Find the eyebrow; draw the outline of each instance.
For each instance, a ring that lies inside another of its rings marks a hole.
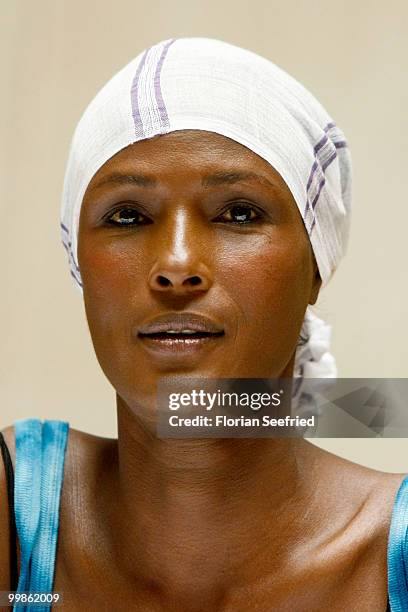
[[[202,180],[202,185],[206,187],[209,186],[214,186],[227,183],[228,185],[247,180],[254,180],[275,190],[278,186],[264,176],[251,171],[232,171],[228,172],[222,171],[204,176]]]
[[[270,188],[277,189],[280,187],[264,176],[251,171],[220,171],[203,176],[201,183],[203,187],[207,187],[216,186],[224,184],[233,184],[248,180],[253,180]],[[101,186],[109,183],[118,184],[132,184],[147,188],[155,187],[158,183],[157,179],[147,175],[139,174],[133,174],[112,173],[100,180],[94,187],[95,189]]]
[[[154,178],[141,174],[132,174],[112,173],[107,176],[101,179],[94,187],[95,189],[108,183],[119,184],[135,184],[144,187],[152,187],[156,186],[157,182]]]

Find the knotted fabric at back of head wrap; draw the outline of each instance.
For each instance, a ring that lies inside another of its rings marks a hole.
[[[71,274],[78,289],[82,292],[82,282],[77,256],[78,230],[82,200],[90,180],[106,161],[121,150],[134,142],[176,130],[195,129],[215,132],[241,143],[271,164],[280,174],[288,186],[299,209],[313,249],[323,286],[329,281],[346,249],[350,222],[351,188],[351,160],[344,135],[314,96],[292,77],[270,61],[252,52],[218,40],[203,38],[182,38],[163,41],[145,50],[118,72],[99,92],[86,109],[77,126],[73,137],[65,176],[61,212],[61,238],[68,255]],[[299,380],[295,392],[298,404],[302,404],[301,379],[312,377],[321,378],[337,376],[335,361],[329,351],[330,329],[308,306],[303,324],[296,353],[294,376]]]

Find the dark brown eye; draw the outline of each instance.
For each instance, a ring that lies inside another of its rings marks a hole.
[[[115,212],[107,218],[107,222],[114,225],[125,226],[139,225],[149,223],[149,220],[143,215],[134,209],[128,208],[121,208]]]
[[[228,222],[242,224],[257,220],[261,217],[254,208],[250,206],[238,205],[232,206],[219,217],[224,219]]]

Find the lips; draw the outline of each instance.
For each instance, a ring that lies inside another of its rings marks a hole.
[[[172,340],[180,339],[183,340],[189,340],[214,336],[221,336],[225,333],[222,326],[208,317],[194,313],[168,313],[157,317],[140,326],[138,330],[138,336],[143,337]]]
[[[224,327],[209,317],[193,313],[184,312],[182,313],[169,313],[158,316],[143,324],[138,328],[137,337],[148,352],[162,367],[173,369],[186,365],[190,367],[207,352],[213,350],[222,342],[225,335]]]

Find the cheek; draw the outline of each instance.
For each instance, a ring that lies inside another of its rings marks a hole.
[[[79,262],[84,285],[97,300],[109,302],[113,300],[113,296],[123,296],[120,304],[128,302],[128,294],[133,293],[134,283],[139,282],[143,274],[143,263],[145,259],[143,255],[143,249],[136,249],[131,245],[123,244],[119,242],[110,244],[105,241],[100,243],[96,240],[83,240],[88,245],[79,252]]]
[[[147,246],[140,239],[136,244],[133,237],[108,240],[103,236],[99,239],[85,236],[83,240],[84,247],[79,251],[79,261],[84,287],[84,299],[90,304],[88,309],[92,314],[92,320],[98,323],[106,334],[117,332],[119,326],[127,323],[127,327],[146,298],[148,269]]]
[[[111,379],[110,371],[114,366],[114,370],[126,371],[126,364],[129,365],[129,357],[127,347],[131,348],[130,335],[131,325],[146,296],[142,289],[146,284],[146,270],[144,269],[142,256],[133,250],[123,248],[119,249],[107,244],[101,245],[88,239],[86,245],[79,253],[79,260],[83,282],[85,309],[92,340],[98,360],[107,376]]]
[[[296,343],[309,298],[311,275],[310,249],[308,243],[301,237],[275,239],[269,235],[251,236],[251,240],[242,240],[234,254],[225,251],[218,256],[222,264],[220,271],[224,288],[235,303],[240,313],[241,322],[249,331],[242,337],[244,341],[249,341],[273,355],[281,351],[291,354]]]

